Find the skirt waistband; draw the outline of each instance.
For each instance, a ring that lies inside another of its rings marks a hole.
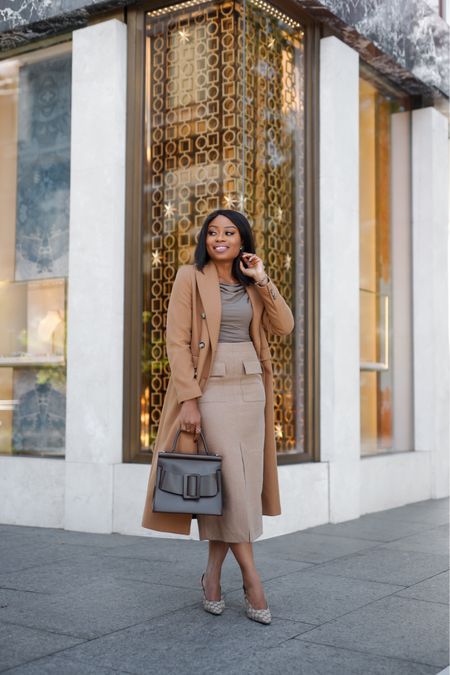
[[[263,371],[254,364],[259,363],[259,361],[256,350],[252,341],[246,341],[244,342],[222,342],[218,343],[211,370],[211,375],[219,375],[229,377],[240,377],[248,371],[254,373]],[[223,381],[223,377],[215,378]]]
[[[217,351],[221,350],[222,351],[231,351],[253,353],[256,351],[253,343],[250,339],[250,341],[236,342],[217,342]]]
[[[212,363],[207,387],[202,396],[201,401],[209,400],[213,388],[219,387],[219,397],[229,396],[229,400],[234,400],[234,396],[240,396],[241,386],[255,385],[248,376],[252,375],[252,380],[261,379],[259,385],[263,386],[261,378],[263,370],[252,340],[243,342],[219,342]],[[261,396],[260,388],[257,396]],[[241,382],[242,378],[246,382]]]

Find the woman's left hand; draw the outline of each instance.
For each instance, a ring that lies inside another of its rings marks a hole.
[[[245,267],[241,259],[239,262],[240,268],[243,274],[254,279],[256,281],[261,281],[265,278],[266,274],[264,269],[264,265],[260,257],[255,254],[251,253],[247,253],[243,252],[242,257],[245,261],[248,266],[249,267]]]

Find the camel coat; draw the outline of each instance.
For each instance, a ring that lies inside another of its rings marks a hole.
[[[210,259],[201,272],[193,264],[179,267],[173,286],[168,307],[166,331],[166,347],[171,371],[156,438],[142,521],[143,528],[188,535],[190,531],[192,516],[188,514],[157,513],[152,510],[153,492],[156,474],[157,452],[170,449],[178,426],[178,415],[183,401],[201,396],[208,380],[218,341],[221,317],[221,302],[219,280],[216,266]],[[262,366],[266,397],[263,487],[261,496],[263,514],[273,516],[281,514],[277,469],[273,403],[273,380],[271,354],[266,335],[270,333],[284,335],[291,333],[294,327],[293,313],[271,280],[266,286],[260,287],[252,284],[246,287],[253,309],[253,316],[250,326],[250,336]],[[193,440],[193,434],[181,431],[177,445],[178,452],[196,452],[196,446]]]

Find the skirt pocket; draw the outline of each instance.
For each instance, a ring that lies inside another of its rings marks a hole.
[[[258,360],[243,359],[243,366],[245,374],[240,377],[241,393],[244,401],[265,401],[265,389],[262,374],[262,366]]]
[[[229,377],[226,377],[226,362],[216,361],[212,365],[206,386],[200,399],[200,403],[207,402],[224,402],[233,400],[234,396],[233,384]]]

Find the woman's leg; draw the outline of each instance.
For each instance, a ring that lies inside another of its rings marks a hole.
[[[222,565],[227,554],[229,546],[228,543],[221,541],[209,540],[209,546],[208,561],[203,582],[206,596],[208,600],[220,600],[221,595],[220,590],[220,581]]]
[[[241,569],[243,581],[248,599],[251,605],[256,609],[263,609],[267,607],[262,584],[254,562],[252,542],[244,542],[242,543],[230,543],[229,545]]]

